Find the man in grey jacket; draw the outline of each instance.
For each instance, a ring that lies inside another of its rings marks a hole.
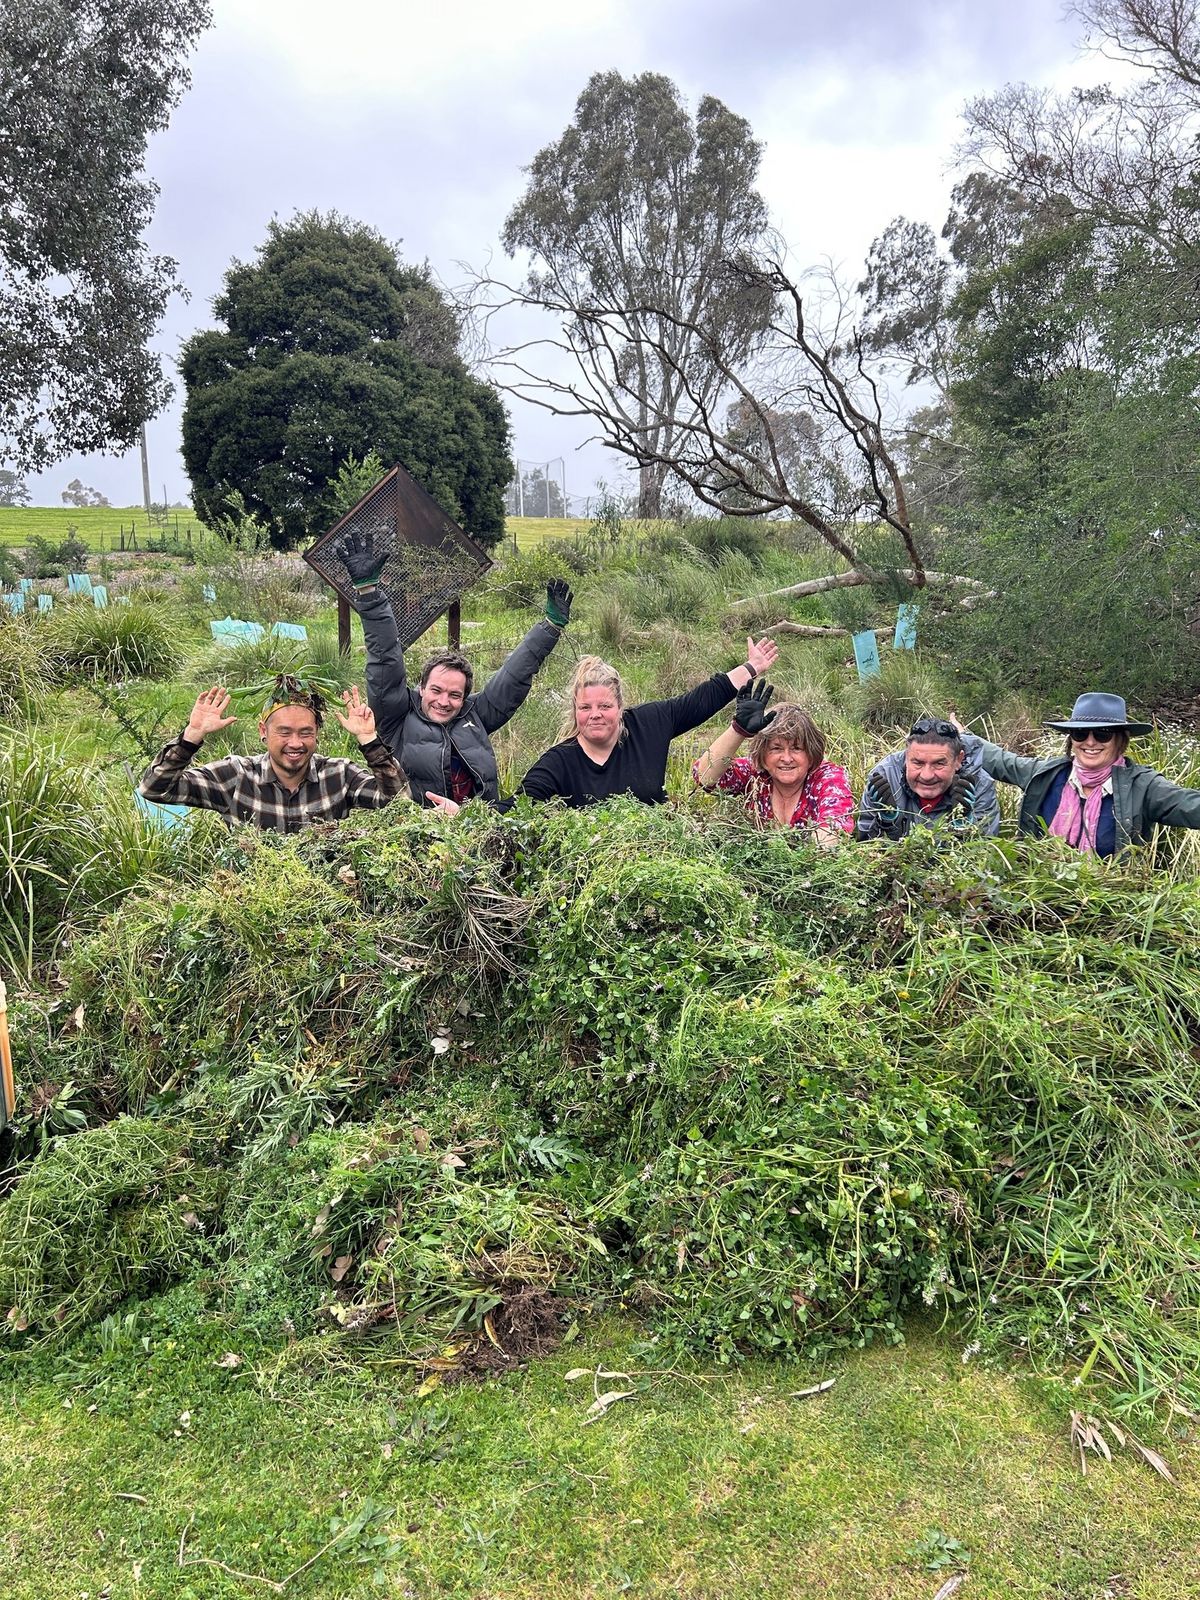
[[[536,672],[559,639],[569,619],[573,593],[562,579],[549,583],[545,618],[536,623],[479,692],[473,693],[473,667],[467,658],[455,650],[437,651],[424,666],[416,689],[409,686],[395,618],[386,592],[378,585],[384,559],[369,537],[351,536],[339,551],[355,591],[367,649],[366,686],[381,738],[394,751],[408,778],[412,799],[419,804],[441,796],[460,804],[475,796],[494,804],[499,798],[497,764],[489,735],[504,725],[527,699]]]
[[[904,750],[891,753],[871,770],[859,815],[856,836],[863,841],[880,837],[897,840],[918,826],[945,825],[955,832],[994,835],[999,829],[999,810],[993,781],[982,768],[978,748],[967,753],[957,728],[947,720],[925,717],[912,724]]]

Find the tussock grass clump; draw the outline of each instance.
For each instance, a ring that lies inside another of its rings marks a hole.
[[[41,634],[35,627],[12,615],[4,608],[0,608],[0,718],[26,714],[35,709],[48,687],[48,663]]]
[[[54,744],[47,744],[31,730],[0,730],[0,968],[31,976],[38,964],[48,958],[73,927],[94,925],[131,886],[165,872],[187,881],[212,852],[191,829],[161,830],[135,810],[128,788],[119,778],[70,763]]]
[[[866,728],[880,732],[893,729],[906,731],[919,716],[930,714],[943,717],[946,712],[948,692],[942,673],[915,651],[881,650],[881,673],[847,685],[842,697],[845,710]]]
[[[40,1336],[63,1337],[103,1315],[131,1293],[148,1294],[193,1270],[203,1258],[206,1236],[220,1207],[221,1169],[212,1163],[205,1134],[180,1123],[119,1118],[115,1122],[55,1141],[0,1204],[0,1300],[13,1328]]]
[[[86,603],[62,606],[43,624],[48,655],[59,673],[68,677],[102,678],[114,681],[132,677],[161,677],[169,675],[179,665],[178,631],[167,609],[149,600],[135,598],[126,606],[95,607]]]

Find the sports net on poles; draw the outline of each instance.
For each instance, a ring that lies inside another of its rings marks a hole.
[[[346,600],[353,603],[354,591],[337,550],[350,534],[373,535],[375,552],[387,552],[379,582],[392,603],[402,647],[409,647],[494,564],[484,550],[470,539],[402,467],[396,466],[380,479],[355,507],[305,553],[304,560]]]

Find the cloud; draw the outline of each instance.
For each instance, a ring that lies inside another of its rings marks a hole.
[[[370,223],[449,282],[458,281],[456,262],[497,254],[500,223],[522,189],[521,168],[568,124],[580,89],[595,70],[664,71],[690,100],[711,92],[747,118],[766,147],[761,187],[799,264],[831,256],[856,277],[869,242],[899,211],[941,224],[951,181],[948,166],[964,99],[1019,76],[1063,85],[1097,75],[1075,59],[1071,29],[1041,0],[863,0],[851,9],[839,0],[645,0],[523,1],[513,8],[472,0],[417,5],[386,0],[254,0],[216,0],[216,21],[195,55],[192,89],[151,149],[151,170],[162,190],[150,242],[178,259],[192,299],[172,307],[158,344],[170,362],[189,333],[211,323],[210,303],[232,258],[253,256],[273,215],[330,208]],[[80,475],[117,501],[141,497],[137,454],[119,463],[108,457],[70,460],[32,486],[50,502],[68,479]],[[523,405],[514,416],[517,450],[529,458],[571,455],[582,432]],[[179,449],[179,399],[150,428],[152,477],[174,500],[187,492]],[[612,467],[612,457],[594,449],[573,460],[581,489]]]

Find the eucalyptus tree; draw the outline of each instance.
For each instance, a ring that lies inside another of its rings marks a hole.
[[[702,96],[693,116],[669,78],[651,71],[628,79],[614,71],[593,75],[578,100],[573,120],[558,139],[538,152],[528,170],[527,189],[504,223],[503,242],[510,255],[526,250],[532,264],[515,297],[552,313],[562,332],[550,341],[570,362],[543,361],[529,348],[508,351],[509,387],[561,414],[585,415],[598,424],[603,441],[635,461],[639,470],[638,515],[658,517],[674,443],[685,428],[714,403],[724,383],[722,366],[743,358],[763,332],[766,304],[723,272],[725,261],[755,247],[767,232],[767,209],[755,186],[762,152],[747,121],[712,96]]]

